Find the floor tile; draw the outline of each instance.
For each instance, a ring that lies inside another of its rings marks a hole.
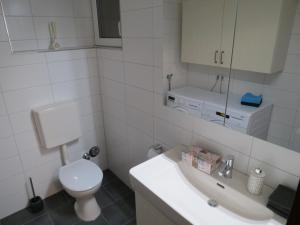
[[[77,224],[73,224],[76,225],[108,225],[108,224],[102,215],[101,215],[95,220],[90,222],[86,222],[82,221]]]
[[[23,225],[53,225],[53,223],[50,218],[48,214],[45,214],[41,216]]]
[[[102,209],[114,203],[113,199],[112,198],[102,187],[95,195],[96,199],[98,203]]]
[[[104,172],[103,170],[103,175],[102,186],[104,186],[109,183],[115,179],[118,179],[116,175],[114,174],[109,170],[105,170]]]
[[[122,201],[118,201],[116,204],[122,212],[128,219],[131,219],[135,218],[135,208],[131,201],[132,200],[120,200]]]
[[[121,202],[125,202],[123,203],[125,204],[131,209],[135,212],[135,195],[134,193],[130,193],[130,194],[124,197]]]
[[[106,192],[116,201],[121,199],[125,196],[132,192],[132,191],[128,186],[118,179],[116,179],[103,187]]]
[[[74,205],[70,203],[69,203],[62,206],[49,211],[49,214],[51,218],[55,225],[72,225],[76,223],[80,222],[80,221],[76,214],[74,210]]]
[[[63,205],[67,203],[67,199],[68,200],[65,192],[63,191],[61,191],[49,197],[44,200],[45,207],[48,209],[54,209]]]
[[[31,213],[27,208],[22,210],[21,210],[9,216],[2,219],[1,221],[2,225],[20,225],[30,221],[42,215],[43,214],[45,214],[45,210],[42,211],[35,214]]]
[[[136,224],[136,219],[135,219],[131,221],[130,221],[124,225],[136,225],[137,223]]]
[[[68,194],[69,193],[64,192],[66,198],[68,203],[70,203],[74,204],[76,200],[76,199]]]
[[[130,220],[130,217],[127,216],[126,213],[124,213],[122,208],[118,205],[116,204],[112,204],[114,205],[109,206],[102,210],[103,216],[108,222],[109,225],[120,225],[124,224]]]

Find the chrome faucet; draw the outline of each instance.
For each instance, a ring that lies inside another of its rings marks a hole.
[[[222,161],[222,165],[220,166],[218,174],[223,177],[228,178],[232,178],[232,173],[234,161],[234,156],[232,155],[227,155]]]

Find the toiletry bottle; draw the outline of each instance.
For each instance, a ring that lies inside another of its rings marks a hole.
[[[252,194],[259,195],[262,191],[263,186],[264,182],[264,179],[266,175],[264,171],[262,169],[258,168],[253,168],[255,169],[251,170],[248,180],[248,186],[247,184],[248,191]]]

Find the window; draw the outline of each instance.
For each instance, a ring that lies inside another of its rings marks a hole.
[[[92,4],[94,24],[95,36],[95,41],[96,45],[110,46],[117,47],[121,47],[121,34],[120,11],[120,5],[119,0],[93,0],[93,4]]]

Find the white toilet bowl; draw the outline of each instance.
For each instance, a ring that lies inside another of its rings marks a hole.
[[[74,206],[77,216],[81,219],[85,221],[93,221],[101,214],[101,210],[94,196],[94,195],[98,190],[100,188],[103,177],[103,174],[100,168],[94,163],[84,159],[79,160],[74,162],[60,168],[59,173],[59,179],[64,188],[70,195],[76,199]]]

